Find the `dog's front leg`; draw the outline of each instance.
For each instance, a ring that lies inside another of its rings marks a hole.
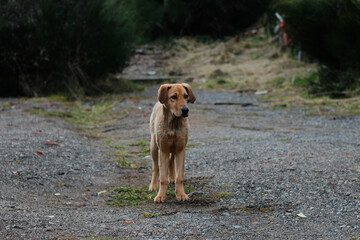
[[[154,200],[154,202],[160,203],[165,201],[168,187],[169,183],[168,177],[169,163],[169,154],[168,152],[164,152],[160,150],[159,158],[160,170],[160,186],[159,191],[157,195]]]
[[[175,187],[176,193],[176,197],[178,201],[184,201],[189,199],[189,197],[185,194],[184,187],[184,171],[185,153],[185,149],[183,149],[183,150],[177,153],[175,157],[176,171]]]

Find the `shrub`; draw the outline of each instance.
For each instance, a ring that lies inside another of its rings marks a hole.
[[[286,30],[289,36],[301,49],[317,59],[324,65],[319,71],[319,82],[318,91],[337,93],[349,89],[359,86],[360,66],[360,30],[360,1],[354,0],[282,0],[275,5],[281,12],[285,16]]]
[[[86,94],[96,91],[96,86],[106,73],[117,70],[124,65],[129,55],[130,31],[121,12],[120,5],[110,0],[66,0],[62,1],[40,0],[31,1],[23,0],[7,1],[0,6],[0,50],[2,54],[0,61],[0,95],[34,95],[55,92],[70,92],[74,94],[82,93]]]
[[[147,1],[139,0],[129,0],[126,4],[130,14],[128,16],[135,24],[136,29],[146,39],[152,39],[163,36],[204,35],[208,35],[214,37],[221,37],[241,32],[259,19],[266,10],[271,0],[178,0],[151,0]]]

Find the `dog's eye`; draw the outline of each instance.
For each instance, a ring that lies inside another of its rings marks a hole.
[[[188,95],[184,95],[184,98],[187,99],[188,97]]]
[[[173,99],[177,99],[177,97],[178,96],[174,95],[170,97]]]

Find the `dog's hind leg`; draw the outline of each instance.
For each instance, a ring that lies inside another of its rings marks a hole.
[[[169,179],[170,183],[175,183],[175,159],[174,161],[175,155],[171,153],[170,155],[169,170]]]
[[[150,191],[155,191],[158,189],[159,175],[159,150],[156,144],[153,135],[151,138],[150,148],[151,154],[153,160],[152,169],[152,179],[149,188]]]

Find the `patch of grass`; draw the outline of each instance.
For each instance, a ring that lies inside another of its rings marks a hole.
[[[302,77],[296,77],[292,79],[292,84],[295,86],[303,88],[312,86],[318,84],[319,80],[319,74],[316,72],[314,72],[306,76]]]
[[[231,140],[233,138],[231,137],[221,137],[220,140]]]
[[[201,185],[203,185],[209,182],[211,180],[209,179],[202,179],[198,180],[198,183]]]
[[[69,100],[67,96],[63,95],[55,94],[53,94],[51,95],[46,98],[48,101],[57,102],[68,102]]]
[[[229,76],[229,74],[220,70],[221,69],[217,69],[215,70],[211,73],[209,77],[212,79],[218,79],[225,78]]]
[[[124,146],[110,145],[110,147],[116,150],[120,151],[125,152],[126,150]]]
[[[146,140],[140,140],[142,141],[137,141],[139,142],[129,144],[129,146],[133,147],[137,147],[137,151],[138,151],[137,155],[138,157],[142,157],[149,156],[150,154],[150,149],[149,144],[150,146],[150,141]]]
[[[14,104],[10,102],[7,102],[3,103],[1,107],[4,108],[10,107],[14,105]]]
[[[217,192],[216,194],[215,192],[215,197],[219,199],[229,198],[234,196],[234,195],[233,193],[223,192]]]
[[[157,215],[153,213],[147,212],[143,212],[142,215],[146,218],[153,218],[157,217]]]
[[[193,143],[192,144],[188,144],[187,143],[186,148],[191,148],[201,145],[197,143]]]
[[[131,169],[135,169],[140,167],[137,163],[129,159],[124,156],[121,156],[114,160],[123,168]]]
[[[287,79],[283,77],[278,77],[276,78],[271,81],[270,80],[270,84],[274,87],[282,87],[285,82],[286,84],[287,80]]]
[[[113,142],[113,140],[107,139],[103,141],[104,144],[109,145]]]
[[[118,207],[131,206],[136,207],[141,206],[149,202],[153,201],[157,194],[157,192],[153,191],[148,191],[146,187],[139,188],[131,187],[120,187],[122,188],[117,188],[113,190],[114,195],[112,196],[112,200],[106,204],[111,206]],[[171,198],[175,198],[175,186],[170,185],[167,193],[167,197]],[[195,187],[191,185],[187,185],[185,184],[184,188],[186,193],[189,193],[195,191]],[[149,213],[148,217],[155,217],[151,213]]]
[[[239,211],[256,211],[264,213],[270,212],[273,208],[273,206],[269,206],[271,205],[267,206],[247,206],[240,208],[236,209]]]
[[[110,152],[106,153],[107,155],[112,157],[114,161],[120,165],[120,167],[128,169],[135,169],[140,167],[139,163],[130,159],[131,158],[135,157],[135,155],[134,154],[130,154],[127,149],[123,146],[111,145],[108,146],[112,149],[114,149]]]
[[[90,107],[86,107],[82,105],[78,106],[71,106],[69,102],[68,106],[69,110],[65,111],[55,111],[35,110],[31,111],[30,114],[41,115],[65,119],[68,122],[85,130],[91,130],[95,128],[93,127],[98,127],[110,124],[115,121],[120,120],[128,116],[128,110],[120,111],[116,111],[112,108],[117,104],[114,102],[110,102],[106,101],[95,104]]]
[[[228,79],[220,78],[218,79],[210,79],[206,81],[206,83],[205,87],[208,89],[232,89],[236,88],[236,83]]]
[[[279,141],[288,141],[292,139],[288,137],[281,137],[283,138],[278,138]]]
[[[142,147],[151,145],[150,144],[150,142],[146,140],[141,140],[141,141],[134,143],[129,144],[129,146],[141,146]]]
[[[114,194],[116,194],[112,197],[112,201],[108,203],[108,205],[116,207],[133,206],[135,207],[140,206],[151,200],[155,198],[156,194],[156,192],[152,192],[147,190],[147,186],[140,189],[132,187],[120,187],[122,188],[117,188],[113,190]]]
[[[244,139],[252,139],[254,137],[250,136],[242,136],[239,138]]]
[[[84,240],[116,240],[119,238],[106,237],[100,236],[96,234],[90,234],[90,237],[85,238]],[[74,238],[75,240],[75,237],[70,237],[65,239],[72,239]]]

